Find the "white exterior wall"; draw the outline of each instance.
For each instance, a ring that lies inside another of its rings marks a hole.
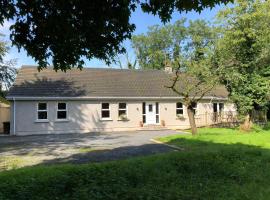
[[[188,116],[186,107],[183,104],[183,119],[181,119],[177,118],[176,113],[176,102],[174,101],[167,101],[169,102],[164,102],[160,104],[160,108],[161,114],[160,119],[165,121],[165,125],[166,127],[174,129],[186,129],[190,128]],[[195,118],[196,124],[199,128],[199,126],[203,126],[213,124],[212,118],[211,117],[211,113],[213,113],[213,103],[224,103],[224,112],[230,112],[228,111],[236,112],[236,108],[235,108],[234,104],[228,102],[220,101],[216,101],[210,102],[210,100],[203,100],[197,104],[197,108]]]
[[[57,121],[56,117],[57,107],[57,101],[16,101],[15,119],[14,116],[14,102],[11,103],[11,134],[18,135],[44,134],[59,133],[81,133],[103,131],[117,131],[138,130],[140,127],[140,123],[142,120],[142,101],[105,101],[62,101],[67,103],[68,115],[68,121]],[[159,101],[160,111],[160,121],[164,120],[166,127],[171,128],[183,128],[181,129],[189,128],[189,124],[185,106],[184,109],[184,118],[186,119],[181,120],[176,117],[176,101],[171,101]],[[48,102],[48,122],[37,122],[37,102]],[[200,114],[210,113],[213,112],[212,102],[208,101],[203,101],[197,105],[197,117],[200,117]],[[123,102],[127,103],[127,109],[128,121],[120,121],[118,118],[118,102]],[[110,103],[110,108],[111,120],[107,121],[103,121],[101,118],[101,102]],[[226,111],[235,111],[233,104],[227,102],[224,109]],[[14,123],[14,118],[15,120],[15,126]]]

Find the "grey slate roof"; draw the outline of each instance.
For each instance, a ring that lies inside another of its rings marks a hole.
[[[48,68],[38,73],[36,66],[23,66],[19,71],[15,83],[8,94],[8,98],[15,97],[93,97],[154,97],[178,97],[174,92],[163,86],[171,84],[170,75],[161,70],[132,70],[122,69],[100,68],[85,68],[81,71],[77,69],[73,69],[66,72],[55,72],[52,68]],[[227,98],[228,93],[224,87],[219,86],[205,96],[212,97]],[[185,86],[180,84],[180,88]]]

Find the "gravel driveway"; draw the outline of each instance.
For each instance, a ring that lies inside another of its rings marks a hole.
[[[180,133],[172,130],[163,130],[161,131],[145,131],[123,132],[101,133],[73,134],[46,135],[32,136],[20,136],[0,137],[0,157],[16,156],[19,157],[28,156],[30,160],[33,160],[34,164],[45,163],[52,163],[65,162],[76,163],[97,162],[111,160],[122,159],[137,156],[168,152],[169,151],[173,151],[173,149],[165,145],[153,143],[150,139],[154,138],[168,136]],[[36,162],[34,161],[36,157]]]

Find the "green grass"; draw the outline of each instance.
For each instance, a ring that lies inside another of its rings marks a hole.
[[[257,147],[261,150],[265,149],[267,153],[270,148],[270,129],[266,128],[264,129],[256,126],[249,132],[243,132],[236,128],[202,128],[198,129],[198,133],[195,137],[190,134],[185,134],[177,135],[161,138],[159,138],[160,141],[183,148],[190,151],[202,151],[206,152],[213,151],[219,151],[225,149],[231,150],[235,149],[251,147]]]
[[[193,137],[190,135],[180,135],[161,139],[161,140],[184,148],[186,150],[169,153],[120,161],[95,164],[77,165],[64,165],[29,167],[7,171],[0,173],[0,200],[14,200],[12,199],[28,200],[32,199],[39,200],[46,200],[44,199],[56,200],[63,199],[68,200],[109,199],[128,199],[132,200],[145,199],[169,199],[192,200],[255,200],[269,200],[270,196],[270,131],[259,129],[247,134],[241,133],[234,129],[199,129],[200,135]]]

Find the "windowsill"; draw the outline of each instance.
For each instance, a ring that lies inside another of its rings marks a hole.
[[[56,119],[55,122],[69,122],[71,120],[67,119]]]
[[[131,121],[128,119],[119,119],[116,121],[121,121],[125,122],[126,121]]]
[[[50,121],[48,119],[44,120],[46,119],[42,120],[39,119],[34,122],[36,123],[48,123]]]
[[[100,121],[114,121],[110,118],[101,118]]]

